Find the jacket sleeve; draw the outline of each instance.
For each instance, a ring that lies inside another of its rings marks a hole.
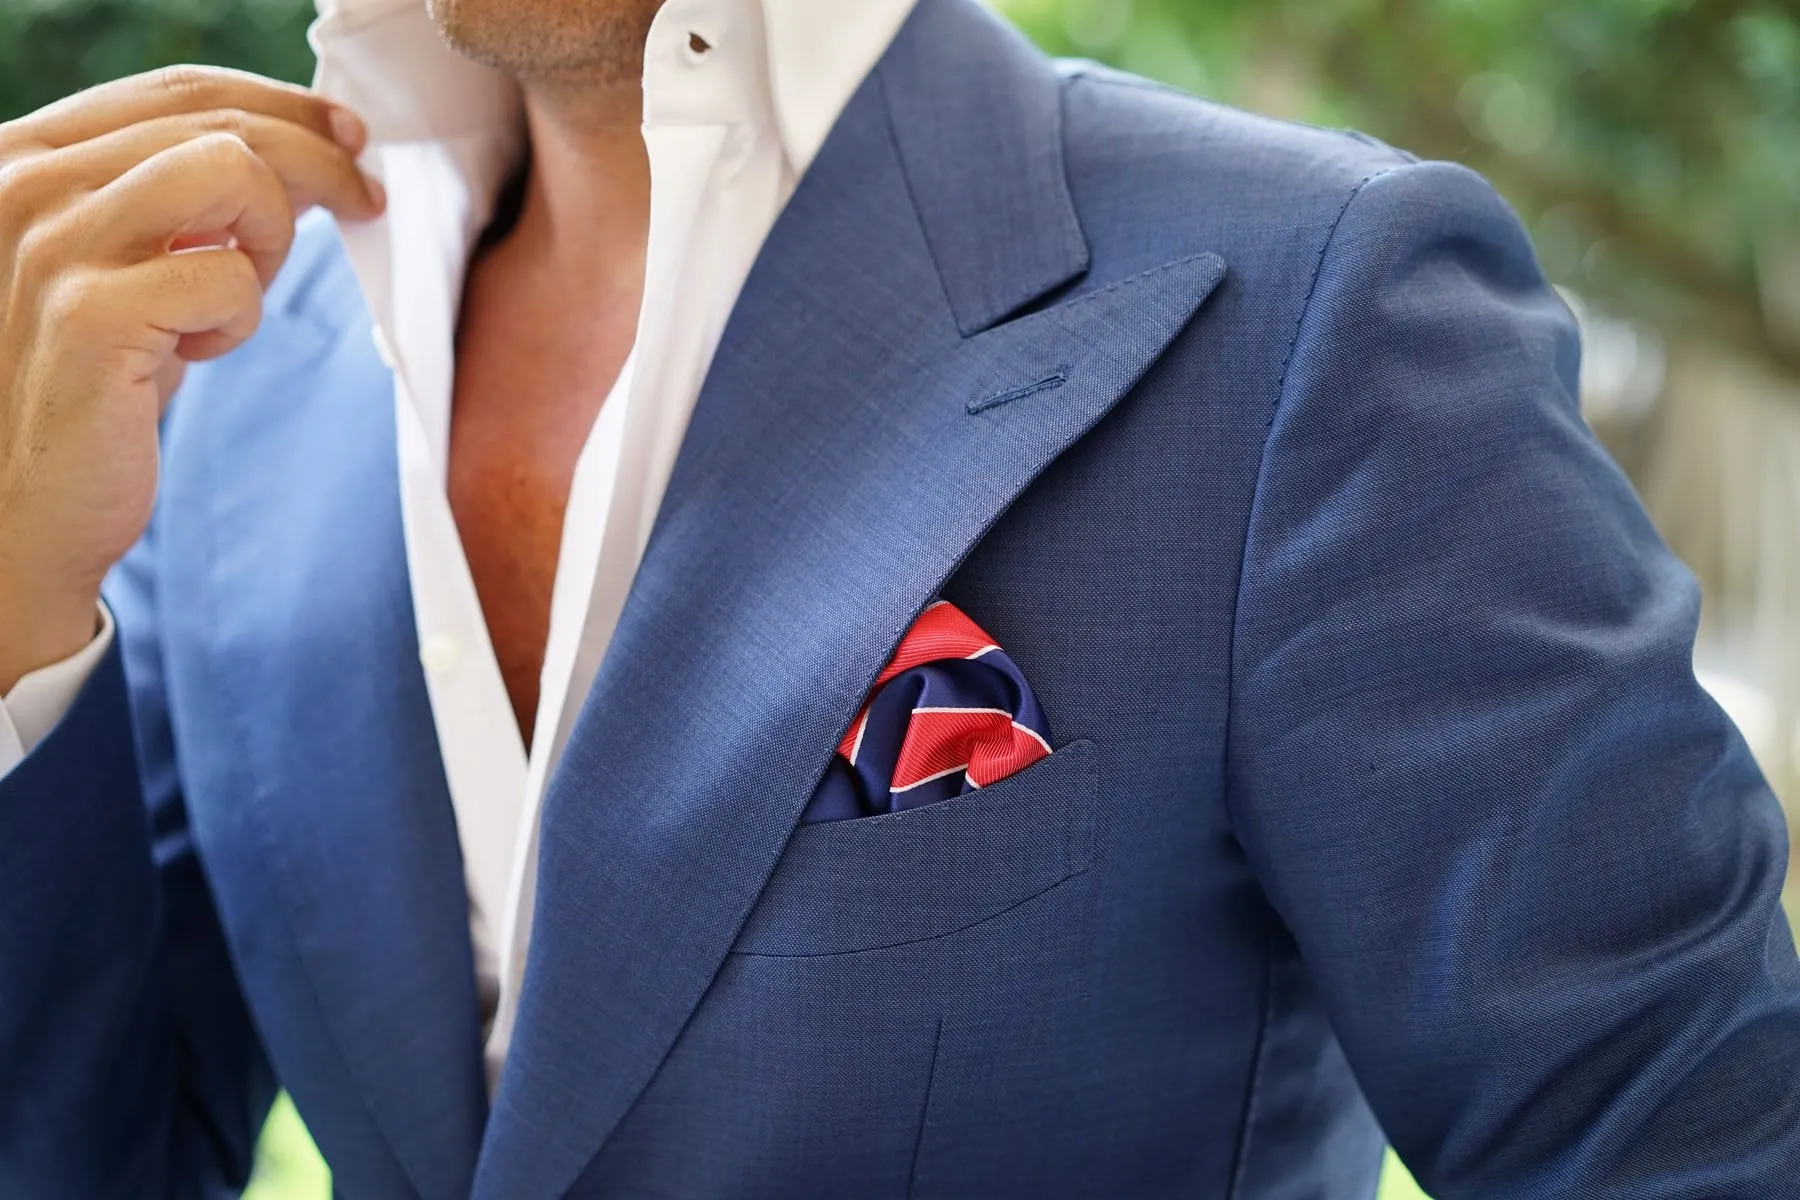
[[[109,579],[106,598],[118,625],[114,643],[53,731],[0,782],[0,1016],[0,1197],[210,1197],[238,1195],[250,1174],[255,1141],[276,1088],[248,1016],[188,828],[162,686],[154,607],[154,556],[147,538]]]
[[[1577,412],[1578,337],[1565,307],[1541,278],[1519,223],[1476,175],[1444,164],[1415,164],[1372,178],[1349,200],[1319,264],[1264,448],[1236,618],[1227,780],[1234,822],[1268,897],[1291,931],[1371,1105],[1404,1159],[1438,1200],[1494,1196],[1611,1198],[1800,1197],[1800,968],[1779,902],[1788,845],[1781,812],[1740,736],[1692,675],[1699,594]]]
[[[0,780],[37,746],[71,709],[83,685],[104,658],[114,639],[114,626],[109,612],[100,604],[97,619],[99,629],[90,643],[69,657],[25,675],[0,701]]]

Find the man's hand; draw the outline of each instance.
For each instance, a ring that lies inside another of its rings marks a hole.
[[[157,484],[157,422],[187,363],[218,357],[249,338],[260,321],[262,295],[290,250],[297,213],[319,204],[346,221],[372,218],[386,203],[378,187],[354,166],[367,136],[360,119],[302,89],[224,70],[176,67],[86,91],[0,128],[0,696],[29,671],[67,657],[92,639],[100,580],[146,528]]]

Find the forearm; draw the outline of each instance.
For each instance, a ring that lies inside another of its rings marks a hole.
[[[74,705],[86,683],[110,651],[117,631],[105,605],[96,605],[97,630],[86,644],[62,659],[33,669],[0,694],[0,779],[4,779],[43,741]]]

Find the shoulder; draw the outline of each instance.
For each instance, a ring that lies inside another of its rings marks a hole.
[[[1065,163],[1085,229],[1096,242],[1150,242],[1165,254],[1194,248],[1217,251],[1239,276],[1266,263],[1271,269],[1293,268],[1309,273],[1355,202],[1357,221],[1366,210],[1403,235],[1419,222],[1513,219],[1482,178],[1460,166],[1427,162],[1364,134],[1269,118],[1194,97],[1134,76],[1085,62],[1059,63],[1063,76]]]
[[[1213,170],[1227,172],[1217,181],[1327,191],[1417,160],[1413,156],[1358,131],[1326,128],[1264,116],[1206,100],[1144,78],[1082,60],[1067,60],[1056,63],[1064,82],[1066,136],[1072,151],[1113,154],[1115,163],[1136,162],[1139,166],[1205,164]]]

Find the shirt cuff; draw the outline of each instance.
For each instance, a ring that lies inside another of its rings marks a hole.
[[[115,634],[115,624],[105,603],[99,604],[99,629],[93,640],[75,655],[25,675],[0,702],[0,779],[10,772],[44,740],[73,705],[87,681],[111,647]]]

